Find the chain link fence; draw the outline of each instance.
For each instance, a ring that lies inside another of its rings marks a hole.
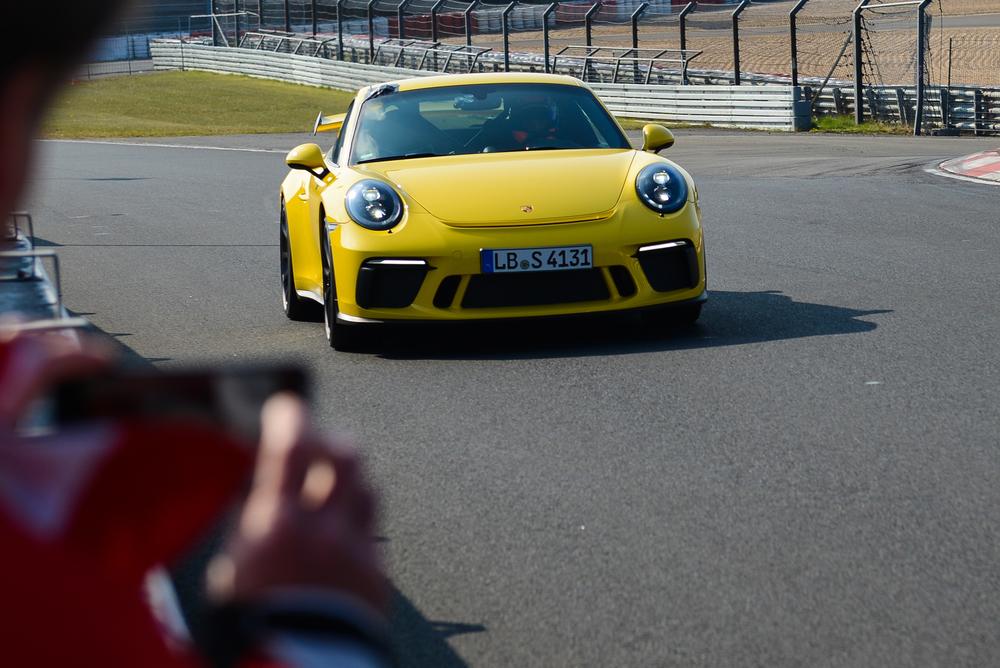
[[[159,35],[171,19],[186,39],[257,49],[297,49],[299,54],[344,58],[347,43],[350,59],[382,63],[405,62],[412,67],[452,67],[475,61],[499,68],[570,71],[590,82],[741,84],[791,83],[805,87],[817,98],[833,89],[849,90],[857,78],[862,89],[894,90],[903,87],[1000,89],[1000,0],[665,0],[567,0],[563,2],[471,0],[205,0],[203,13],[157,19],[157,33],[138,34],[134,22],[126,34],[104,43],[105,51],[127,55],[96,60],[136,60],[147,56],[149,38]],[[265,39],[266,35],[316,38],[311,43]],[[918,50],[918,15],[925,16],[922,49]],[[464,60],[441,55],[458,53],[461,46]],[[825,105],[813,105],[822,114]]]
[[[695,66],[700,70],[726,72],[735,80],[736,65],[755,82],[762,76],[774,80],[792,76],[790,14],[798,5],[795,36],[797,75],[816,84],[816,80],[849,81],[853,79],[852,14],[859,0],[768,0],[683,2],[679,0],[571,0],[553,4],[541,2],[469,2],[462,0],[326,0],[215,0],[212,11],[219,15],[248,12],[258,17],[260,29],[335,36],[339,19],[346,35],[371,35],[372,39],[415,39],[478,45],[501,52],[505,47],[516,52],[542,53],[547,42],[552,55],[566,47],[585,45],[609,47],[700,51]],[[998,0],[930,0],[925,59],[925,82],[934,85],[1000,86],[1000,24],[988,17],[1000,11]],[[891,0],[872,0],[862,15],[863,52],[862,72],[866,85],[910,85],[916,80],[916,5],[899,6]],[[234,21],[228,18],[222,32],[235,33]]]

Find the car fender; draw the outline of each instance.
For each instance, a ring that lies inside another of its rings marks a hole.
[[[318,243],[318,226],[314,220],[313,210],[318,202],[310,201],[317,194],[311,181],[315,179],[307,173],[300,170],[291,170],[281,185],[281,196],[285,204],[288,225],[295,285],[297,290],[316,292],[321,291],[322,269]]]

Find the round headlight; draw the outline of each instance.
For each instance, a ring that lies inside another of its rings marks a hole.
[[[683,207],[688,197],[688,188],[686,180],[680,172],[672,166],[665,163],[657,163],[646,167],[640,171],[636,179],[636,191],[640,200],[651,209],[661,214],[674,213]]]
[[[403,208],[402,202],[398,194],[386,183],[372,179],[366,179],[355,184],[348,190],[345,203],[347,211],[352,220],[363,227],[374,230],[387,230],[398,224],[402,216]]]

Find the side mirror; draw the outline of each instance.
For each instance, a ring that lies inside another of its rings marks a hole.
[[[308,143],[297,146],[288,153],[286,157],[286,164],[293,169],[299,169],[308,171],[321,178],[327,174],[328,172],[321,148],[316,143]]]
[[[643,143],[642,150],[657,153],[662,150],[671,147],[674,143],[674,137],[670,130],[663,126],[658,124],[647,124],[642,128],[643,138]]]

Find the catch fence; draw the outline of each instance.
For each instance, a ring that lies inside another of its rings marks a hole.
[[[213,13],[252,12],[260,17],[260,28],[299,33],[333,33],[338,20],[350,23],[349,35],[366,32],[368,19],[372,18],[374,36],[469,42],[503,51],[505,17],[511,49],[523,52],[542,51],[543,31],[548,31],[552,50],[568,45],[633,46],[633,31],[643,47],[669,49],[689,48],[702,50],[701,65],[706,68],[736,72],[735,55],[741,69],[755,74],[791,77],[793,43],[797,54],[798,75],[809,78],[853,79],[852,49],[839,54],[852,31],[852,15],[860,0],[750,0],[743,2],[708,0],[688,3],[684,0],[569,0],[565,2],[469,2],[462,0],[213,0]],[[986,19],[976,26],[975,17],[998,12],[997,0],[932,0],[926,10],[931,19],[926,50],[929,85],[946,85],[949,68],[953,84],[1000,87],[1000,26]],[[901,6],[898,0],[871,0],[863,18],[864,72],[871,85],[905,85],[915,81],[916,6]],[[955,17],[964,19],[950,28],[944,21]],[[797,30],[791,31],[793,9]],[[739,53],[734,52],[734,39],[739,41]]]
[[[468,65],[488,69],[574,72],[586,81],[672,84],[797,84],[817,94],[812,109],[819,114],[854,108],[852,104],[831,105],[833,92],[855,88],[855,97],[894,97],[897,89],[924,89],[919,99],[931,106],[939,88],[953,89],[953,97],[964,99],[966,87],[980,91],[980,132],[994,132],[1000,124],[993,100],[1000,87],[1000,27],[980,19],[997,0],[744,0],[740,2],[681,2],[677,0],[569,0],[557,3],[511,2],[502,4],[459,0],[214,0],[212,30],[193,30],[189,38],[260,49],[247,35],[253,33],[324,42],[323,57],[457,71]],[[860,105],[865,117],[916,122],[918,113],[889,113],[890,104]],[[929,128],[947,119],[946,114],[927,116]]]

